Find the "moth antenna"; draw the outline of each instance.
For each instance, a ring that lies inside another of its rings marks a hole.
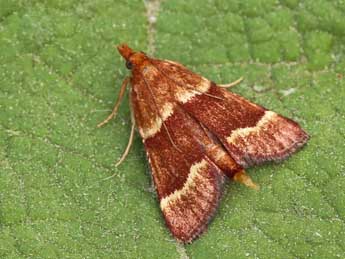
[[[101,181],[105,181],[110,179],[116,176],[116,173],[113,174],[100,180],[99,183]]]
[[[224,88],[230,88],[237,85],[242,82],[244,78],[242,77],[240,77],[240,78],[230,83],[226,84],[218,84],[217,86]]]
[[[162,123],[166,131],[170,141],[173,146],[177,151],[182,152],[178,147],[173,140],[169,131],[159,111],[158,106],[156,102],[154,94],[152,90],[144,76],[143,74],[142,76],[143,78],[146,86],[147,86],[153,99],[154,104],[158,115],[162,121]]]
[[[178,147],[174,142],[166,125],[164,121],[162,119],[162,123],[166,131],[170,141],[174,147],[178,152],[182,152],[182,150],[178,148]]]
[[[132,123],[131,130],[129,140],[126,148],[118,162],[115,165],[115,167],[117,167],[124,161],[128,154],[130,150],[130,148],[133,142],[134,136],[135,127],[135,123],[133,119],[132,121]]]
[[[206,93],[202,93],[202,92],[196,89],[194,89],[190,87],[187,86],[187,88],[189,88],[195,91],[203,94],[210,97],[221,100],[225,100],[221,97],[210,94]]]
[[[129,81],[129,77],[126,77],[123,82],[121,86],[120,91],[118,96],[114,107],[110,115],[103,121],[97,125],[98,128],[101,127],[107,123],[113,118],[115,118],[119,107],[123,98],[126,88],[127,85]]]

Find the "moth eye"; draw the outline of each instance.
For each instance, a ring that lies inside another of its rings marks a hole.
[[[132,69],[133,65],[133,63],[129,61],[126,61],[126,65],[127,69]]]

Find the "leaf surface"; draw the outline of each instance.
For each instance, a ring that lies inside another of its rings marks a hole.
[[[5,0],[0,5],[0,31],[0,258],[253,258],[345,258],[345,141],[345,72],[345,6],[342,0],[279,0],[151,1],[20,1]],[[247,171],[262,188],[258,193],[230,181],[226,187],[221,205],[207,232],[189,246],[177,245],[164,224],[152,186],[144,149],[138,135],[126,161],[116,170],[114,165],[126,146],[130,128],[130,118],[127,100],[122,104],[117,118],[101,129],[96,129],[96,124],[104,119],[110,112],[122,81],[128,73],[122,60],[113,46],[126,41],[132,48],[153,53],[156,57],[174,60],[218,83],[228,83],[244,75],[245,81],[232,90],[251,100],[297,121],[310,133],[311,139],[305,148],[283,163],[251,168]]]

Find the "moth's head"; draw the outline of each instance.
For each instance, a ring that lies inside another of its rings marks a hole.
[[[147,56],[142,52],[136,52],[129,48],[127,44],[122,44],[118,46],[117,47],[117,48],[119,52],[126,61],[126,67],[129,69],[131,69],[135,67],[139,67],[143,64],[146,59],[147,61]]]

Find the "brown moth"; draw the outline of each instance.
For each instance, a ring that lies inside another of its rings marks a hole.
[[[216,211],[221,196],[224,180],[229,178],[255,189],[259,188],[245,172],[244,168],[268,161],[279,161],[286,158],[306,143],[309,135],[295,122],[249,101],[244,98],[225,89],[238,84],[241,79],[227,85],[219,85],[191,71],[179,63],[167,60],[160,60],[149,57],[144,53],[134,51],[124,44],[117,47],[120,53],[126,61],[126,67],[132,71],[131,77],[124,80],[115,106],[109,117],[97,126],[102,126],[115,116],[128,83],[130,83],[130,104],[132,112],[132,127],[128,145],[118,164],[122,162],[127,155],[132,142],[136,125],[144,143],[159,201],[166,223],[174,237],[181,242],[190,242],[201,234]]]

